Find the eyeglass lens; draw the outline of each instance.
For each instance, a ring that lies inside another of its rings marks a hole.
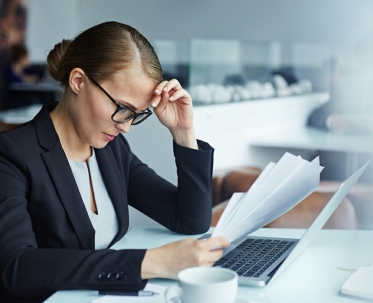
[[[135,115],[133,112],[125,109],[122,109],[115,113],[114,117],[113,115],[113,120],[117,122],[123,122],[128,121],[134,117]],[[132,124],[137,124],[141,122],[145,119],[151,114],[149,113],[140,113],[133,119]]]

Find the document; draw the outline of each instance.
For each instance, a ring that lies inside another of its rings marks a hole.
[[[368,300],[369,302],[373,302],[373,267],[360,267],[357,271],[353,273],[350,277],[343,285],[340,292],[342,295],[346,295]]]
[[[154,295],[150,296],[120,296],[116,295],[114,296],[110,295],[106,295],[97,299],[93,300],[92,303],[165,303],[164,294],[166,290],[168,288],[164,286],[151,283],[147,283],[147,284],[144,290],[154,292]]]
[[[320,173],[323,168],[319,163],[319,158],[317,157],[311,162],[286,152],[277,163],[269,163],[251,187],[246,193],[235,193],[230,200],[219,221],[214,231],[212,236],[224,236],[231,242],[239,239],[253,232],[274,220],[291,209],[316,190],[320,182]]]

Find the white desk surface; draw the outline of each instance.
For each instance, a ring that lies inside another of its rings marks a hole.
[[[271,132],[254,139],[250,143],[251,146],[264,147],[290,148],[301,149],[331,151],[351,152],[372,153],[373,151],[373,136],[365,135],[353,135],[338,133],[334,133],[310,127],[302,126],[291,127],[287,126],[287,127],[271,130]]]
[[[340,288],[353,271],[342,270],[338,267],[353,269],[362,266],[370,266],[373,261],[373,230],[321,230],[311,244],[285,272],[270,284],[263,288],[244,286],[239,286],[238,296],[255,302],[278,303],[338,303],[362,302],[338,295]],[[151,248],[184,238],[189,237],[170,232],[162,227],[150,227],[140,226],[133,229],[120,241],[113,248],[117,249],[132,248]],[[76,290],[72,291],[58,291],[45,302],[54,303],[76,302],[87,303],[99,297],[95,291],[87,290]],[[299,238],[305,231],[301,229],[260,229],[252,235]],[[165,285],[175,285],[176,281],[164,279],[151,279],[150,282]]]
[[[0,111],[0,121],[7,124],[19,124],[27,122],[34,118],[34,117],[40,110],[42,106],[41,104],[36,104],[34,105],[30,105],[30,106],[13,109],[2,111]]]

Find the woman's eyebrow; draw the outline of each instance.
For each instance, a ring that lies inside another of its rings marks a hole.
[[[120,104],[130,108],[136,111],[140,110],[136,107],[121,99],[115,101],[118,102]]]

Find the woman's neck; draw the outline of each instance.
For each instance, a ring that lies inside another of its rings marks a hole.
[[[72,160],[76,161],[85,162],[91,156],[92,152],[91,146],[83,141],[79,136],[72,119],[69,106],[69,102],[72,102],[68,98],[69,92],[64,93],[61,99],[58,104],[55,108],[50,114],[55,128],[60,140],[63,149],[67,157]]]

